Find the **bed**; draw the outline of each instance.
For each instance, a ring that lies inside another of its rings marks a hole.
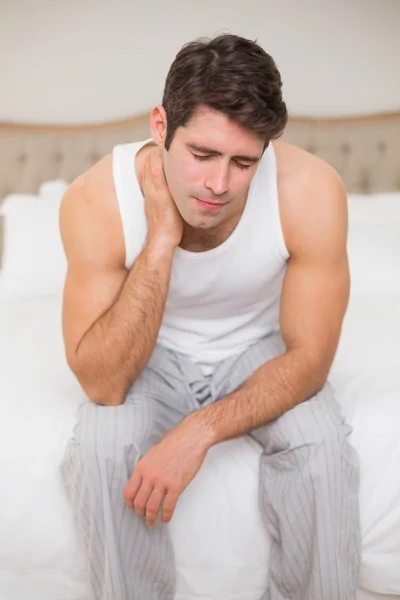
[[[88,401],[66,365],[61,334],[61,298],[66,266],[58,231],[58,207],[67,183],[112,149],[113,144],[149,137],[148,115],[123,121],[89,126],[32,126],[21,124],[0,124],[0,199],[1,226],[0,241],[0,477],[3,485],[0,500],[0,600],[91,600],[85,556],[60,479],[58,465],[74,423],[78,406]],[[343,119],[291,119],[283,137],[329,161],[343,175],[349,194],[349,252],[352,281],[351,298],[337,355],[330,376],[346,418],[353,427],[352,440],[362,460],[360,498],[363,549],[358,600],[400,600],[400,374],[399,363],[400,331],[400,113]],[[176,600],[260,600],[268,575],[269,540],[257,507],[258,464],[260,448],[246,436],[212,447],[198,476],[182,495],[174,518],[169,527],[175,551],[178,580]]]

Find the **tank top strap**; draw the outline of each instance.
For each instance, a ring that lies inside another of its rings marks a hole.
[[[265,152],[256,174],[257,182],[257,194],[255,194],[258,205],[255,210],[260,211],[261,222],[265,223],[268,228],[266,232],[270,235],[276,252],[280,260],[287,261],[289,257],[289,253],[285,243],[280,214],[278,187],[277,165],[275,151],[272,143],[270,143]]]
[[[139,253],[139,249],[143,246],[147,233],[147,222],[145,217],[144,204],[144,200],[136,174],[135,169],[135,158],[140,149],[148,143],[152,141],[151,138],[143,141],[117,145],[113,149],[113,177],[117,200],[119,208],[123,231],[125,244],[125,268],[129,270],[132,266]]]

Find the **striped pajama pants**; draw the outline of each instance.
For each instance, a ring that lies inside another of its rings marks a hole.
[[[88,551],[91,582],[96,600],[173,600],[175,585],[173,550],[168,535],[168,527],[159,521],[152,530],[124,501],[123,490],[138,460],[188,414],[232,393],[262,364],[285,351],[280,335],[265,337],[242,354],[218,363],[212,376],[206,378],[199,367],[184,356],[156,346],[147,367],[129,391],[122,406],[108,407],[87,403],[81,406],[78,419],[61,465],[61,474]],[[263,448],[260,463],[260,508],[272,540],[268,582],[263,600],[355,600],[360,559],[360,538],[358,498],[359,482],[358,456],[348,440],[351,429],[344,421],[330,385],[326,385],[318,394],[287,412],[274,421],[249,433]]]

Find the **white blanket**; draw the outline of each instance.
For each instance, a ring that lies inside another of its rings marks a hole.
[[[31,298],[0,300],[0,475],[2,483],[0,502],[0,600],[89,600],[91,596],[87,586],[84,554],[58,474],[58,465],[75,420],[77,406],[86,399],[65,363],[61,332],[61,302],[59,296],[47,295]],[[352,440],[360,455],[362,465],[360,494],[363,548],[360,586],[374,592],[400,595],[400,372],[398,359],[400,343],[400,297],[353,298],[347,314],[340,346],[331,374],[343,411],[354,429]],[[257,504],[259,447],[244,437],[219,445],[211,450],[201,471],[182,496],[170,528],[176,555],[178,578],[177,600],[259,600],[267,578],[269,539],[262,523]]]

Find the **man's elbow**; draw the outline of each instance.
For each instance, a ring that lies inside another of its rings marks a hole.
[[[93,403],[104,406],[119,406],[123,404],[125,399],[125,394],[118,394],[114,392],[104,392],[104,390],[97,388],[90,388],[86,389],[81,385],[82,388],[88,397]]]
[[[310,382],[313,388],[313,392],[316,393],[320,391],[326,385],[333,360],[333,356],[331,352],[320,352],[318,353],[308,353],[305,359],[307,365],[307,369],[309,374]]]
[[[87,370],[76,359],[76,357],[67,357],[67,360],[69,367],[77,380],[82,389],[91,402],[104,406],[118,406],[123,404],[125,399],[125,390],[120,389],[115,385],[112,386],[106,385],[98,377],[88,376]]]

